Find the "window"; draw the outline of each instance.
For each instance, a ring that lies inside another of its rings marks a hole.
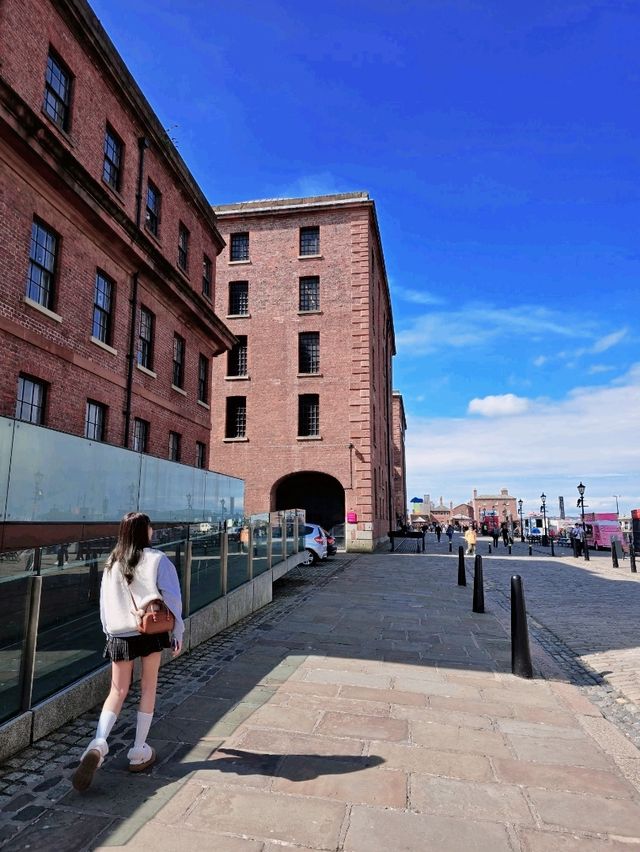
[[[238,341],[228,353],[227,376],[247,376],[247,336],[238,335],[237,338]]]
[[[234,396],[236,397],[227,397],[226,404],[226,419],[225,438],[242,438],[246,436],[246,397]]]
[[[71,75],[68,69],[60,59],[52,53],[49,53],[47,64],[43,110],[63,130],[68,130],[70,122]]]
[[[53,309],[55,291],[54,290],[57,253],[58,249],[58,237],[44,225],[34,220],[32,227],[29,269],[28,274],[26,295],[35,302],[49,309]]]
[[[173,363],[172,384],[179,388],[183,388],[184,384],[185,352],[185,341],[179,334],[174,334],[173,351]]]
[[[209,257],[205,254],[203,258],[202,293],[207,298],[211,299],[212,293],[212,263]]]
[[[188,254],[189,250],[189,241],[190,233],[184,224],[180,223],[179,228],[178,255],[178,264],[179,268],[186,272],[188,271],[188,264],[189,258]]]
[[[319,332],[305,332],[299,334],[298,369],[298,373],[318,373],[320,368],[319,363]]]
[[[231,234],[230,261],[244,261],[249,260],[249,233],[246,232]]]
[[[312,311],[317,311],[320,309],[319,300],[319,277],[314,276],[310,277],[301,277],[299,280],[299,311],[303,312]]]
[[[112,324],[113,284],[102,272],[98,271],[96,275],[93,318],[92,329],[92,336],[97,339],[106,344],[110,344],[112,337]]]
[[[179,462],[181,454],[181,436],[178,432],[169,431],[169,460]]]
[[[319,434],[319,395],[314,394],[299,395],[299,411],[298,434],[301,437],[315,436]]]
[[[132,448],[134,452],[147,453],[149,434],[149,423],[143,419],[135,418],[134,423],[133,446]]]
[[[209,362],[206,356],[202,354],[199,355],[198,376],[198,400],[208,404],[209,398]]]
[[[46,393],[46,383],[26,375],[20,374],[18,381],[18,386],[15,417],[20,420],[38,425],[44,425]]]
[[[104,440],[106,417],[106,406],[100,403],[88,399],[86,408],[85,425],[85,437],[91,440],[100,441]]]
[[[144,307],[140,307],[140,314],[139,338],[138,359],[138,364],[143,367],[150,370],[153,368],[153,345],[154,323],[154,317],[153,313]]]
[[[201,442],[196,442],[196,467],[203,469],[206,467],[206,445]]]
[[[160,213],[161,207],[161,193],[151,181],[148,181],[146,206],[145,221],[145,226],[154,236],[158,236],[159,230]]]
[[[237,281],[229,283],[229,315],[246,315],[249,313],[248,298],[248,281]]]
[[[123,143],[111,127],[107,125],[105,134],[104,147],[103,180],[115,190],[119,191],[121,184],[121,168],[123,149]]]
[[[319,228],[317,225],[312,227],[301,227],[300,232],[299,255],[320,255]]]

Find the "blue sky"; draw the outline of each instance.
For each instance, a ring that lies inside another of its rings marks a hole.
[[[407,454],[409,496],[435,495],[458,501],[505,486],[534,510],[542,491],[572,503],[578,481],[587,483],[587,501],[594,510],[612,509],[618,493],[621,511],[640,506],[640,355],[638,345],[640,246],[639,60],[640,7],[635,0],[409,0],[329,0],[320,4],[247,0],[242,4],[193,0],[93,0],[94,9],[212,204],[267,197],[366,189],[376,201],[393,301],[398,348],[393,385],[403,393],[408,417]]]

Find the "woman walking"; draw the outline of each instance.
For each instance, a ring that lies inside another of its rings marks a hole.
[[[180,588],[176,570],[172,562],[159,550],[150,547],[153,530],[148,515],[133,512],[125,515],[120,524],[118,540],[106,563],[101,585],[100,610],[102,625],[107,638],[104,656],[111,661],[111,688],[100,715],[95,736],[83,754],[71,781],[76,790],[84,791],[90,786],[95,772],[102,764],[109,750],[107,740],[119,714],[131,684],[135,658],[141,657],[141,692],[134,743],[128,754],[130,772],[140,772],[155,762],[155,750],[146,743],[154,712],[158,674],[162,649],[172,647],[174,656],[180,654],[184,629]],[[140,631],[145,608],[153,601],[162,599],[175,619],[172,636],[169,631],[151,635]]]

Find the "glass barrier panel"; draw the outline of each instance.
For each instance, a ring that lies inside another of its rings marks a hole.
[[[252,515],[250,521],[252,529],[253,555],[253,576],[257,576],[265,571],[269,569],[268,552],[268,543],[269,513]]]
[[[190,534],[192,550],[190,601],[190,614],[198,611],[222,595],[222,583],[220,550],[221,534],[217,531],[212,531],[211,526],[203,524],[192,529]]]
[[[0,569],[3,575],[0,579],[0,723],[18,714],[21,709],[21,691],[20,676],[24,643],[24,634],[28,603],[30,596],[30,575],[12,563],[2,561],[3,553],[0,557]],[[13,573],[9,573],[9,564],[13,564]],[[31,561],[33,564],[33,551],[31,551]]]
[[[174,528],[168,529],[154,530],[154,535],[152,546],[157,549],[162,551],[170,560],[174,565],[176,569],[181,588],[183,590],[183,569],[186,556],[186,551],[188,528],[179,526]]]
[[[228,540],[227,567],[227,591],[234,589],[249,581],[248,529],[243,520],[238,524],[227,528]]]
[[[6,505],[9,481],[9,477],[15,421],[4,418],[0,419],[0,522],[4,522],[6,513]]]
[[[296,509],[292,510],[287,510],[284,512],[285,524],[285,530],[286,534],[285,537],[286,549],[285,556],[289,556],[296,552],[296,542],[294,537],[295,531],[295,527]]]
[[[197,521],[204,521],[205,478],[201,470],[177,463],[149,456],[143,454],[141,476],[139,510],[149,515],[153,523],[179,521],[185,520],[190,523]]]
[[[305,549],[305,529],[304,531],[306,514],[305,510],[296,510],[298,521],[298,553]]]
[[[270,513],[271,537],[271,565],[272,567],[284,560],[283,551],[283,520],[281,512]]]
[[[99,546],[86,551],[84,560],[69,559],[61,568],[57,566],[59,547],[49,548],[42,558],[42,590],[32,702],[37,703],[104,664],[103,653],[106,639],[101,625],[99,611],[100,585],[105,559],[110,549]],[[69,555],[75,550],[74,545],[68,545]],[[47,567],[54,561],[54,567]]]

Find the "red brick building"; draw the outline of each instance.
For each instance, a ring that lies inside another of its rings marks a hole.
[[[405,522],[407,515],[405,434],[407,426],[402,395],[398,391],[393,391],[392,398],[393,438],[393,468],[394,490],[394,504],[396,525],[400,521]]]
[[[394,513],[391,359],[395,352],[393,322],[384,260],[374,203],[365,192],[309,198],[256,201],[215,207],[220,230],[228,244],[220,256],[215,307],[240,341],[228,355],[213,364],[214,394],[225,399],[213,412],[212,449],[218,470],[246,479],[246,511],[251,512],[294,506],[305,508],[309,519],[329,528],[343,524],[347,517],[346,542],[348,549],[368,550],[387,533]]]
[[[0,296],[0,414],[202,467],[209,466],[211,359],[235,343],[232,334],[214,313],[216,259],[224,244],[210,206],[89,6],[82,0],[4,0],[0,5],[0,269],[2,284]]]

